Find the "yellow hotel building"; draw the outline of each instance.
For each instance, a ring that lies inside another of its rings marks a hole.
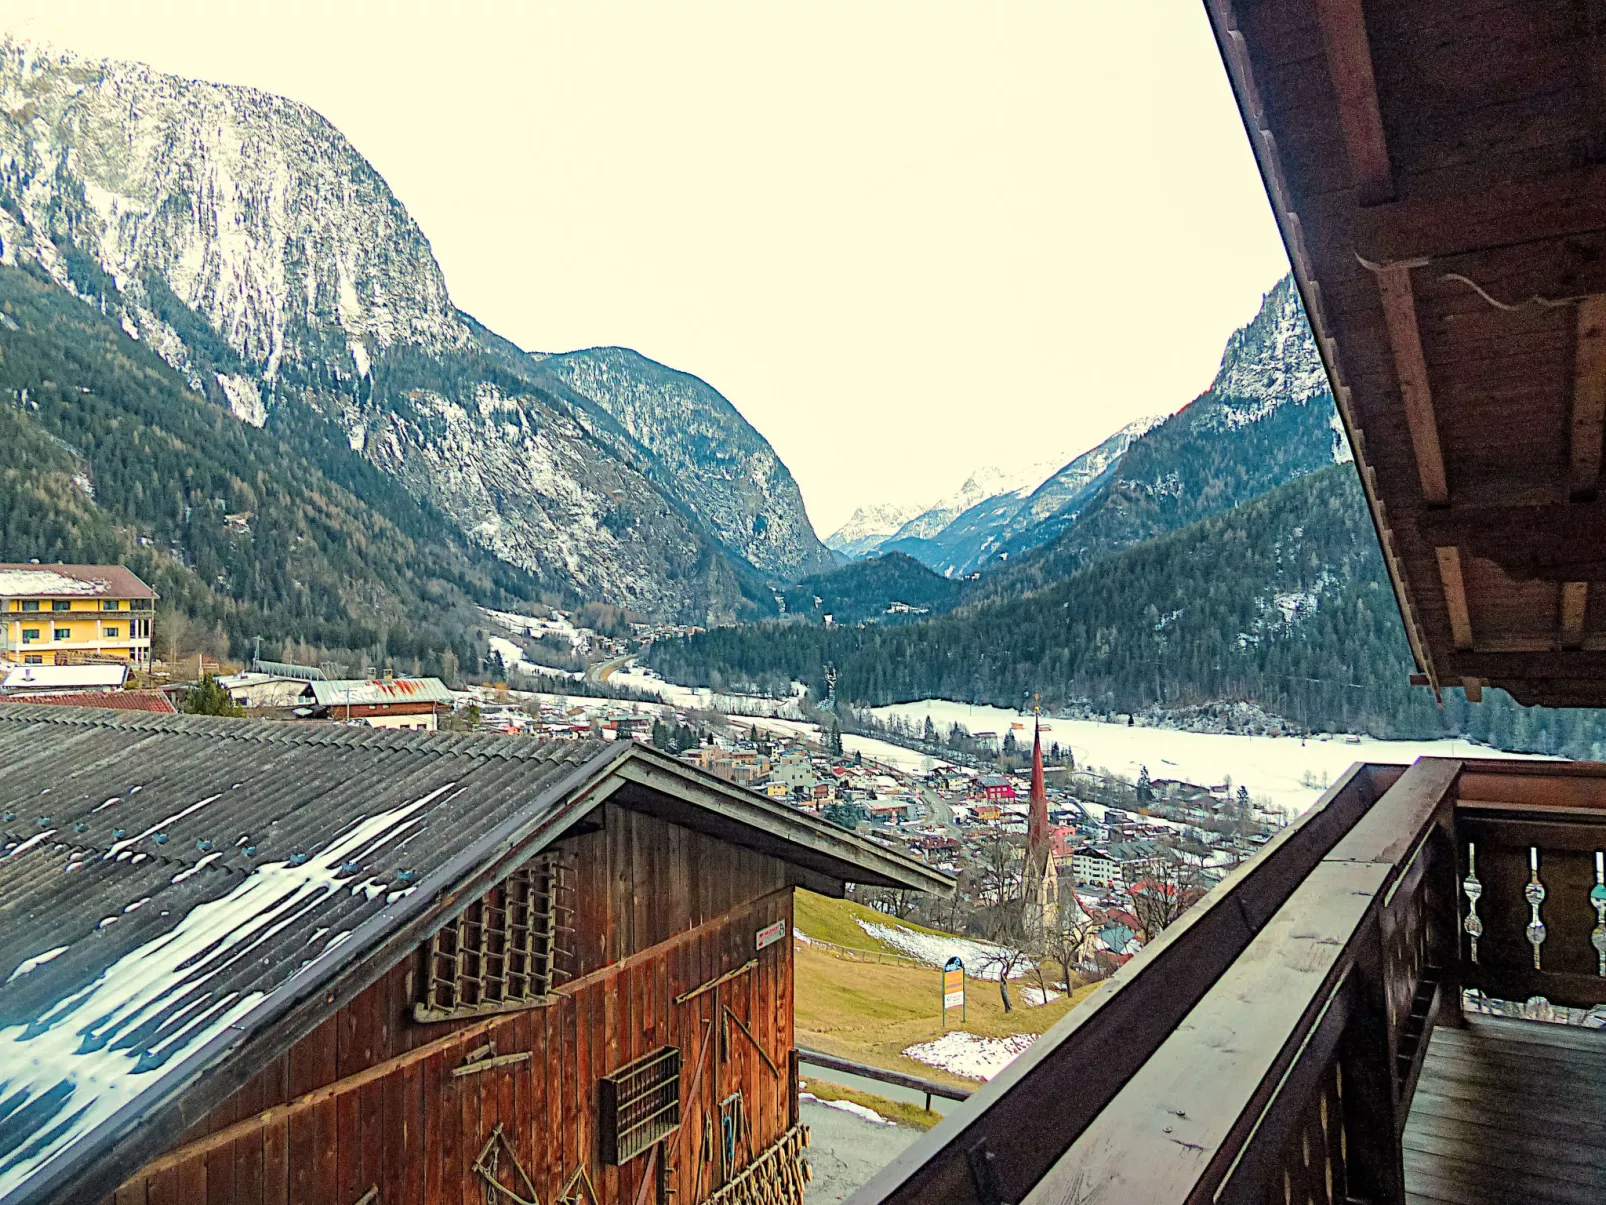
[[[18,664],[74,664],[116,659],[146,669],[149,665],[155,592],[129,570],[120,566],[0,563],[0,660]]]

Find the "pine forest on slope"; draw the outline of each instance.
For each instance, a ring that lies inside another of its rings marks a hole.
[[[158,354],[198,393],[250,425],[334,427],[350,447],[480,546],[567,601],[604,600],[660,617],[704,621],[775,613],[770,579],[788,580],[831,563],[808,523],[795,483],[768,445],[721,396],[701,382],[615,348],[546,358],[527,354],[455,309],[425,236],[376,172],[327,121],[303,105],[250,89],[182,80],[135,64],[91,61],[0,38],[0,264],[37,266]]]
[[[1248,504],[1114,554],[1034,594],[982,603],[943,617],[901,626],[821,627],[799,623],[733,626],[652,647],[647,663],[672,681],[725,688],[801,681],[823,699],[825,664],[836,666],[838,698],[860,706],[936,696],[1012,708],[1034,691],[1049,708],[1083,705],[1103,713],[1131,713],[1155,705],[1170,709],[1221,700],[1248,700],[1305,728],[1368,732],[1379,737],[1425,737],[1463,733],[1502,747],[1598,758],[1606,751],[1606,721],[1600,712],[1520,708],[1496,690],[1475,706],[1451,690],[1441,711],[1428,691],[1407,685],[1412,664],[1375,536],[1353,468],[1333,466],[1293,481]]]
[[[540,599],[539,582],[466,540],[449,520],[353,451],[338,427],[287,402],[260,429],[241,422],[194,391],[152,351],[34,269],[0,266],[0,561],[125,562],[158,590],[166,617],[176,610],[206,631],[218,629],[237,656],[260,634],[275,655],[286,638],[381,664],[383,657],[453,678],[447,653],[465,670],[476,668],[480,651],[468,633],[477,617],[473,602],[512,606]]]

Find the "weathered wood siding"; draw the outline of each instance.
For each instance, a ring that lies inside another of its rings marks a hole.
[[[788,1061],[793,1042],[791,895],[785,863],[610,804],[603,807],[603,829],[565,840],[559,848],[574,858],[576,890],[567,980],[553,1006],[478,1020],[421,1024],[412,1019],[422,954],[407,957],[175,1141],[172,1151],[118,1189],[115,1205],[353,1205],[376,1187],[375,1205],[479,1205],[486,1186],[473,1170],[475,1159],[499,1123],[545,1204],[552,1202],[582,1165],[604,1201],[653,1201],[645,1153],[619,1169],[597,1161],[597,1080],[624,1064],[669,1043],[682,1049],[682,1128],[665,1143],[674,1202],[693,1205],[720,1183],[702,1153],[706,1118],[718,1129],[718,1100],[742,1091],[755,1156],[787,1130],[793,1107]],[[531,1060],[454,1078],[467,1053],[489,1041],[500,1055],[529,1051]],[[193,1143],[286,1104],[290,1106],[228,1141],[186,1152]],[[758,967],[677,1007],[673,999],[757,957]],[[755,954],[755,932],[783,918],[789,937]],[[721,1024],[726,1006],[750,1031],[778,1070],[773,1073],[735,1025]],[[501,1183],[525,1195],[503,1153]],[[373,1070],[370,1080],[352,1086],[342,1081]]]

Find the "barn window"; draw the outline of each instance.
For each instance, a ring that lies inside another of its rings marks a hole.
[[[674,1132],[680,1124],[680,1087],[681,1053],[677,1047],[666,1046],[628,1064],[599,1082],[599,1133],[603,1163],[622,1165]]]
[[[557,901],[563,865],[554,859],[542,857],[520,868],[433,936],[426,949],[422,998],[414,1007],[415,1020],[429,1022],[513,1011],[548,1004],[559,954],[560,912],[566,911]]]

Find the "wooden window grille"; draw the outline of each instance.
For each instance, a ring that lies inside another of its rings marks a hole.
[[[666,1046],[628,1064],[599,1082],[599,1135],[603,1163],[622,1165],[674,1132],[680,1126],[680,1091],[681,1053],[678,1047]]]
[[[528,1009],[549,1003],[563,950],[559,943],[568,927],[559,920],[570,911],[559,902],[566,865],[555,857],[541,857],[520,868],[432,937],[426,949],[422,999],[414,1005],[414,1019],[425,1023]]]

